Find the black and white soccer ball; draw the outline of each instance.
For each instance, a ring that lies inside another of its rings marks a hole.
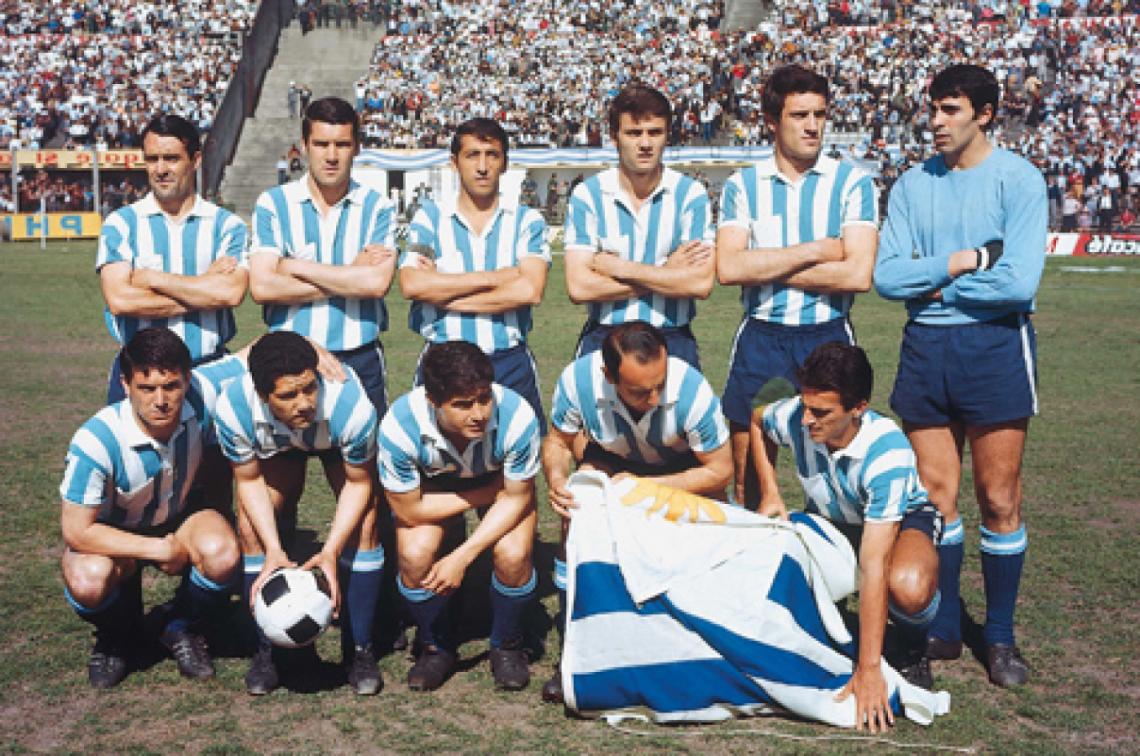
[[[279,647],[294,648],[310,645],[330,625],[333,609],[331,594],[326,580],[322,574],[294,568],[279,569],[261,586],[254,602],[254,618],[269,641]]]

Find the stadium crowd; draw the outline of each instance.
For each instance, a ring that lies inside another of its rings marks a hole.
[[[155,112],[178,112],[207,132],[241,55],[241,40],[256,11],[257,0],[227,0],[223,2],[156,0],[129,3],[125,0],[77,1],[46,3],[5,3],[0,13],[0,149],[20,148],[75,147],[98,143],[112,147],[139,147],[139,127]]]
[[[423,0],[392,9],[387,35],[378,42],[370,71],[356,83],[356,104],[365,114],[365,145],[375,147],[438,147],[453,127],[468,116],[483,115],[501,120],[519,147],[599,146],[606,142],[602,113],[615,92],[633,77],[667,90],[677,109],[672,144],[765,144],[771,141],[760,114],[760,97],[766,73],[784,62],[802,62],[825,74],[832,83],[831,131],[859,136],[864,143],[860,157],[878,163],[885,186],[922,155],[929,138],[925,91],[932,72],[951,63],[983,59],[992,65],[1006,92],[995,138],[1030,159],[1045,173],[1057,176],[1062,192],[1078,178],[1082,202],[1098,202],[1100,185],[1107,181],[1117,202],[1128,202],[1140,161],[1135,134],[1140,118],[1133,72],[1140,64],[1140,31],[1135,20],[1139,2],[1044,2],[856,3],[785,2],[782,17],[746,34],[721,31],[723,4],[691,0],[664,0],[648,4],[571,3],[555,19],[544,2],[516,2],[508,15],[498,3],[445,3]]]

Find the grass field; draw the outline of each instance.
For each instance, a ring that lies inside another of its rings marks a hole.
[[[381,662],[387,686],[377,698],[361,699],[335,684],[335,673],[256,700],[246,695],[241,680],[248,663],[239,644],[219,642],[218,678],[198,685],[181,680],[171,660],[156,659],[109,693],[89,690],[85,670],[90,631],[64,603],[57,567],[60,550],[58,486],[67,442],[74,430],[100,406],[114,345],[104,328],[92,244],[58,244],[43,252],[30,246],[0,245],[0,568],[0,751],[136,752],[617,751],[849,750],[884,746],[846,741],[805,742],[777,739],[776,735],[810,737],[843,735],[831,728],[779,719],[739,721],[716,726],[644,729],[640,736],[564,716],[562,709],[541,704],[538,691],[556,659],[553,633],[528,690],[517,695],[495,692],[485,660],[485,636],[463,645],[461,671],[436,694],[410,694],[403,681],[410,663],[405,654],[389,654]],[[1140,260],[1051,259],[1039,294],[1039,375],[1043,413],[1031,426],[1025,469],[1025,511],[1031,540],[1018,614],[1019,641],[1034,670],[1032,682],[1016,692],[995,689],[973,657],[935,667],[937,685],[953,694],[952,713],[926,729],[902,722],[889,736],[893,741],[1009,752],[1140,752],[1140,619],[1139,494],[1140,430]],[[565,296],[561,265],[556,262],[532,339],[546,395],[573,348],[583,315]],[[895,368],[903,308],[867,294],[855,306],[854,325],[877,370],[873,405],[884,410]],[[701,309],[695,328],[711,383],[723,387],[728,350],[740,313],[736,290],[720,289]],[[420,341],[406,329],[407,304],[391,296],[392,330],[385,336],[392,396],[407,389]],[[963,498],[968,543],[962,590],[971,617],[980,618],[983,609],[972,486],[967,475]],[[556,520],[541,497],[542,523],[538,557],[545,607],[552,615],[555,602],[548,580]],[[301,507],[303,525],[320,532],[328,522],[332,499],[313,484]],[[258,309],[248,301],[239,311],[239,346],[262,331]],[[168,597],[173,582],[147,573],[147,605]],[[469,593],[474,600],[483,595],[487,565],[474,568]],[[337,660],[336,631],[320,639],[323,657]],[[536,633],[548,629],[550,621],[536,612],[531,622]]]

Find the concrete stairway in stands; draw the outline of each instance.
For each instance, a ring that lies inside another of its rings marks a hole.
[[[724,25],[730,31],[755,29],[760,22],[768,20],[775,10],[773,0],[729,0],[726,4],[726,11]]]
[[[234,159],[226,169],[221,187],[222,200],[244,218],[250,219],[257,198],[262,191],[277,183],[276,162],[295,142],[300,146],[300,119],[289,117],[287,95],[289,81],[307,85],[312,90],[313,99],[334,94],[354,104],[354,82],[367,71],[374,45],[381,33],[369,23],[362,23],[354,30],[346,23],[340,28],[318,28],[303,36],[298,22],[294,21],[281,35],[277,56],[267,73],[254,117],[247,118]]]

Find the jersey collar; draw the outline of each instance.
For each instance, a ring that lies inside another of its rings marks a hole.
[[[791,181],[781,173],[777,165],[774,151],[770,155],[761,159],[755,163],[756,170],[758,176],[768,178],[777,177],[789,184],[797,183]],[[823,176],[833,175],[838,169],[840,161],[821,152],[815,163],[805,174],[814,173]]]
[[[193,216],[207,218],[215,216],[217,212],[217,206],[205,200],[199,195],[195,193],[194,204],[184,219]],[[158,204],[152,193],[148,193],[135,204],[139,213],[144,216],[162,215],[166,217],[170,217]]]
[[[620,185],[619,171],[618,167],[611,167],[598,174],[599,186],[602,194],[624,199],[627,195]],[[663,166],[662,175],[660,181],[647,200],[651,202],[659,193],[671,193],[676,191],[677,186],[683,175],[667,166]]]

